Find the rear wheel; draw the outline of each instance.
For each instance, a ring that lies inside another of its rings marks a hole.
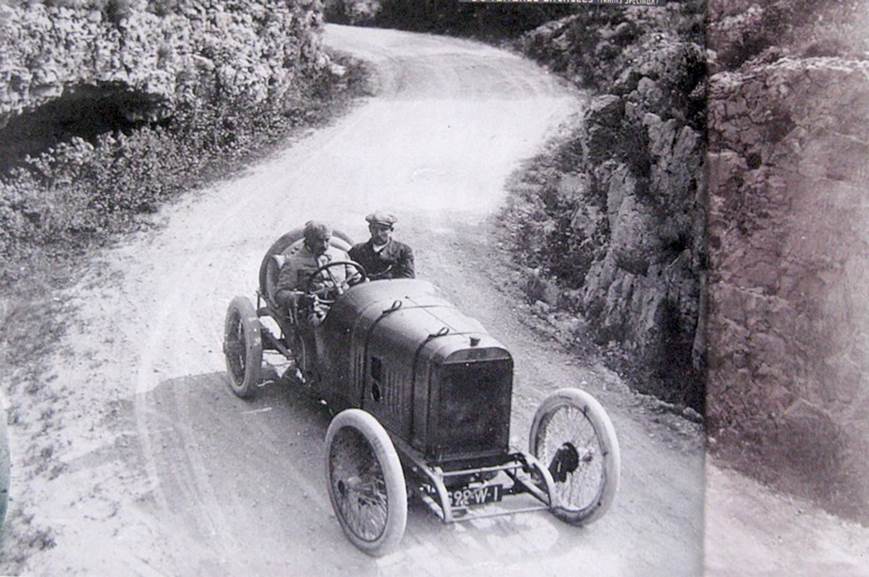
[[[557,518],[574,525],[588,524],[602,516],[612,503],[619,483],[620,471],[620,452],[614,428],[602,406],[590,395],[581,390],[568,388],[556,391],[538,408],[532,424],[530,438],[530,452],[548,469],[554,484],[551,511]]]
[[[404,534],[407,516],[407,496],[404,476],[398,456],[387,433],[373,416],[359,409],[348,409],[338,414],[331,422],[326,435],[326,473],[330,499],[339,522],[348,539],[359,549],[372,556],[381,556],[390,552],[398,545]]]
[[[262,347],[261,326],[255,310],[249,299],[240,296],[233,299],[228,309],[225,321],[224,351],[230,387],[237,396],[243,398],[248,398],[253,395],[260,378],[262,359]]]

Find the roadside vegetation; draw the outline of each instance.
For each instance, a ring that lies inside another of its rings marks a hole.
[[[73,135],[35,156],[29,156],[0,176],[0,283],[11,288],[21,281],[33,282],[33,275],[66,261],[69,255],[85,252],[114,238],[119,234],[152,225],[151,215],[168,201],[245,166],[252,159],[301,128],[320,124],[333,116],[362,84],[363,70],[356,62],[341,68],[341,78],[327,72],[282,102],[243,108],[234,103],[217,101],[179,110],[167,121],[102,133],[89,140]]]

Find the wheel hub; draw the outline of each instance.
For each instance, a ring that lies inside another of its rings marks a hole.
[[[552,476],[554,481],[560,483],[566,481],[568,474],[573,473],[578,468],[580,461],[588,462],[591,458],[587,458],[584,454],[582,460],[575,446],[571,442],[566,442],[557,450],[549,466],[549,471]]]

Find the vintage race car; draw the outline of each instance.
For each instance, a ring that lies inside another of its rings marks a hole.
[[[301,229],[284,234],[267,252],[260,268],[256,307],[247,297],[235,297],[226,314],[224,347],[230,387],[237,396],[249,399],[260,383],[264,350],[289,359],[286,380],[312,390],[336,414],[326,432],[325,466],[328,491],[336,516],[348,539],[361,550],[376,557],[396,548],[406,527],[408,495],[415,496],[445,523],[543,509],[572,525],[587,524],[603,515],[614,499],[620,476],[620,452],[613,426],[601,405],[586,392],[572,388],[557,390],[542,403],[532,420],[528,453],[511,449],[509,442],[513,376],[513,356],[479,322],[456,309],[430,281],[411,279],[383,280],[322,289],[321,272],[311,274],[321,288],[319,297],[332,305],[321,325],[312,327],[294,311],[283,311],[274,300],[275,282],[284,254],[303,239]],[[331,244],[346,251],[352,242],[337,230]],[[322,268],[354,265],[365,278],[361,265],[334,262]]]

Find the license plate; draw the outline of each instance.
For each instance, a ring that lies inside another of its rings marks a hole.
[[[502,501],[502,486],[498,484],[492,484],[476,487],[465,487],[449,491],[449,497],[451,506],[455,508],[461,508]]]

